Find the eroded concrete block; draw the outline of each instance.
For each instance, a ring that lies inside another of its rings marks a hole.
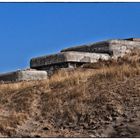
[[[30,63],[30,67],[35,69],[38,68],[42,69],[43,68],[46,66],[50,66],[49,67],[56,65],[61,66],[62,64],[62,67],[70,67],[70,65],[68,66],[67,64],[72,64],[76,63],[74,64],[82,63],[80,64],[87,63],[92,63],[96,62],[100,59],[105,60],[107,60],[111,57],[107,54],[103,54],[97,53],[99,54],[94,53],[80,52],[76,52],[72,51],[74,52],[62,52],[57,54],[45,56],[34,58],[31,59]],[[67,66],[64,66],[65,65]]]
[[[135,48],[139,48],[140,50],[140,42],[138,40],[140,39],[137,39],[137,42],[136,39],[130,40],[132,39],[125,39],[123,40],[119,39],[121,40],[115,39],[117,40],[109,40],[95,43],[91,44],[78,46],[65,49],[64,49],[60,52],[74,51],[81,52],[98,53],[106,53],[113,57],[111,58],[116,58],[124,56],[125,54],[129,52],[133,49]]]
[[[11,72],[3,74],[0,74],[0,81],[25,81],[34,80],[38,80],[47,79],[47,72],[45,71],[29,70],[18,70],[20,71]]]

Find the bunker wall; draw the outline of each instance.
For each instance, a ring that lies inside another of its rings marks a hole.
[[[63,52],[53,55],[45,56],[31,59],[30,63],[30,67],[35,69],[41,67],[49,66],[54,65],[60,65],[66,63],[92,63],[96,62],[100,59],[106,60],[110,59],[110,56],[107,54],[99,54],[93,53],[77,52]]]
[[[29,80],[40,80],[47,79],[47,72],[45,71],[22,71],[19,73],[19,77],[18,77],[20,81]]]
[[[122,57],[126,54],[131,52],[132,50],[136,48],[139,49],[140,49],[140,42],[131,41],[121,40],[111,40],[110,42],[109,49],[112,50],[113,54],[113,57],[111,57],[117,59],[118,57]]]
[[[124,40],[110,40],[102,42],[86,45],[75,47],[65,49],[60,52],[74,51],[81,52],[97,53],[106,53],[110,55],[114,58],[122,57],[123,56],[127,53],[131,51],[131,50],[135,48],[139,48],[140,50],[140,42],[136,41]]]
[[[9,72],[11,73],[0,74],[0,81],[17,81],[18,79],[18,72]]]
[[[16,72],[12,72],[3,74],[0,75],[0,81],[23,81],[34,80],[38,80],[47,79],[47,72],[45,71],[14,71]]]
[[[102,41],[104,42],[100,42],[91,44],[84,45],[73,47],[72,47],[65,49],[61,50],[61,52],[73,51],[82,52],[97,53],[105,53],[112,54],[112,52],[113,51],[109,50],[109,42],[105,41]]]

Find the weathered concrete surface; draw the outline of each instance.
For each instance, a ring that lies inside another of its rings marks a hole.
[[[45,71],[28,70],[18,70],[20,71],[11,72],[3,74],[0,74],[0,81],[23,81],[34,80],[38,80],[47,79],[47,72]]]
[[[126,38],[128,39],[123,39],[126,40],[132,41],[136,41],[140,42],[140,38]]]
[[[137,39],[135,39],[132,41],[133,40],[129,40],[125,39],[123,40],[119,39],[121,40],[109,40],[95,43],[86,45],[78,46],[65,49],[64,49],[60,52],[75,51],[82,52],[99,53],[106,53],[113,57],[111,58],[116,58],[124,56],[125,54],[129,52],[133,49],[138,48],[140,49],[140,43],[138,38],[137,41],[133,41]]]
[[[35,68],[49,66],[58,64],[59,65],[64,64],[62,65],[69,63],[93,63],[98,61],[100,59],[107,60],[111,57],[107,54],[101,54],[81,52],[76,52],[72,51],[74,52],[62,52],[57,54],[46,56],[39,57],[35,58],[32,58],[30,62],[30,66],[31,68]]]
[[[39,71],[33,70],[35,71],[20,71],[19,74],[19,80],[23,81],[24,80],[40,80],[47,79],[47,72],[45,71]]]

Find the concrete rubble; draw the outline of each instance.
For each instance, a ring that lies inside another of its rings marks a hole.
[[[35,70],[24,70],[2,74],[0,76],[0,81],[15,81],[32,80],[36,80],[47,79],[48,76],[53,74],[55,70],[63,68],[74,68],[79,67],[86,63],[94,63],[101,59],[103,60],[116,59],[123,56],[128,53],[132,50],[138,48],[140,48],[140,38],[128,38],[126,39],[120,39],[108,40],[90,44],[73,47],[67,48],[62,50],[58,53],[57,54],[49,55],[33,58],[30,61],[30,68]]]

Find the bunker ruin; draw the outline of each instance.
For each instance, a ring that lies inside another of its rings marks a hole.
[[[125,54],[129,52],[133,49],[136,48],[140,48],[140,39],[134,38],[131,38],[127,39],[121,39],[109,40],[95,43],[91,44],[78,46],[65,49],[61,50],[61,52],[74,51],[83,52],[98,53],[102,53],[109,54],[112,58],[116,58],[124,56]]]
[[[83,45],[67,48],[60,51],[59,53],[55,54],[38,57],[32,58],[30,61],[30,66],[31,70],[22,70],[8,73],[4,74],[0,74],[0,81],[16,81],[35,80],[39,80],[46,79],[53,74],[55,70],[62,69],[68,69],[80,67],[84,64],[90,63],[94,63],[100,60],[118,59],[116,58],[121,57],[122,57],[133,50],[133,49],[138,48],[140,49],[140,38],[128,38],[124,39],[117,39],[102,41],[100,42]]]
[[[34,58],[31,59],[30,63],[30,67],[34,69],[43,70],[45,70],[49,73],[47,74],[51,74],[52,71],[62,68],[75,68],[80,66],[86,63],[92,63],[96,62],[100,59],[109,60],[110,58],[111,57],[107,54],[95,53],[79,52],[70,51],[68,52],[62,52],[57,54],[45,56]]]
[[[14,82],[21,81],[38,80],[47,79],[47,72],[45,71],[29,70],[19,70],[17,71],[11,72],[3,74],[0,74],[0,81],[4,81],[8,82],[10,81]]]

